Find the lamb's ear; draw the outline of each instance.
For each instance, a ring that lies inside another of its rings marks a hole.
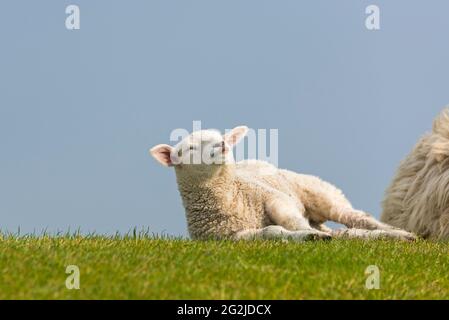
[[[165,144],[160,144],[155,146],[149,150],[150,154],[160,163],[165,166],[172,166],[173,164],[170,155],[173,148],[173,147],[170,146]]]
[[[224,135],[224,139],[230,146],[234,146],[235,145],[246,135],[248,131],[248,127],[244,126],[240,126],[236,127],[229,132]]]

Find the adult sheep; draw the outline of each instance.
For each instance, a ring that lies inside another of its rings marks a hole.
[[[435,239],[449,239],[449,108],[445,108],[434,121],[432,131],[421,138],[407,157],[401,163],[387,191],[383,204],[383,212],[380,220],[392,225],[415,233],[424,238]]]

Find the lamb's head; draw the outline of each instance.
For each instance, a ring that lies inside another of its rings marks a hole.
[[[163,144],[157,145],[150,150],[150,154],[160,163],[165,166],[174,166],[178,169],[187,170],[193,173],[206,173],[214,171],[219,167],[234,162],[234,158],[232,150],[233,146],[239,142],[246,134],[249,129],[245,126],[239,126],[224,135],[215,130],[202,130],[193,132],[174,146]]]

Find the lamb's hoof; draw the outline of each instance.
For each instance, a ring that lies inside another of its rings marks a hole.
[[[407,241],[416,241],[418,237],[414,234],[401,229],[395,229],[386,231],[387,238],[393,238],[398,240]]]
[[[419,238],[414,234],[403,230],[400,230],[400,237],[402,240],[409,241],[415,241]]]
[[[312,241],[323,240],[328,241],[332,239],[332,236],[329,234],[324,232],[316,231],[311,231],[313,232],[309,232],[308,235],[305,236],[304,240],[307,241]]]

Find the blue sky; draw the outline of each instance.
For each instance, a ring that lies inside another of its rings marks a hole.
[[[101,233],[125,232],[134,227],[175,235],[186,235],[185,217],[176,186],[174,172],[157,164],[148,154],[148,149],[157,143],[168,143],[170,132],[176,128],[191,129],[193,120],[201,120],[203,126],[222,130],[241,124],[254,128],[279,129],[279,166],[304,173],[314,174],[339,186],[356,207],[370,212],[378,217],[383,194],[399,162],[423,133],[430,129],[432,119],[449,101],[448,79],[449,71],[449,2],[445,1],[337,1],[192,0],[74,1],[39,1],[2,0],[0,15],[0,226],[2,230],[29,232],[46,229],[51,232],[80,228],[84,232],[95,231]],[[365,28],[365,9],[370,3],[380,6],[381,30],[371,32]],[[70,31],[65,28],[65,6],[78,4],[81,12],[81,30]]]

